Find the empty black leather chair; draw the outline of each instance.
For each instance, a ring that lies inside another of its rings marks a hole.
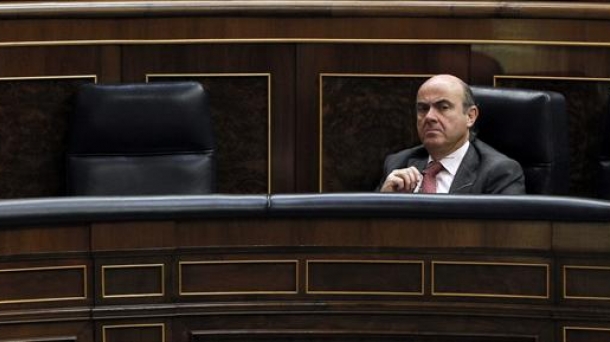
[[[92,84],[84,85],[78,92],[74,110],[69,118],[67,168],[67,194],[72,195],[150,195],[203,194],[216,192],[216,176],[215,143],[206,93],[200,84],[195,82],[173,82],[169,83],[157,83],[102,85]]]
[[[558,93],[547,91],[472,86],[473,93],[480,110],[479,117],[476,124],[477,137],[503,153],[519,162],[524,170],[526,187],[526,193],[531,194],[562,195],[567,194],[569,189],[569,156],[568,123],[564,96]]]

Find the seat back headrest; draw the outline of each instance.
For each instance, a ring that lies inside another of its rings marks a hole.
[[[84,85],[77,94],[75,108],[70,119],[69,153],[105,154],[154,153],[207,150],[214,149],[214,140],[207,95],[202,86],[196,82],[169,82],[167,83],[155,83],[104,85],[92,84]]]
[[[473,86],[472,91],[479,109],[479,116],[475,126],[475,130],[478,137],[499,151],[516,160],[520,163],[524,170],[526,178],[526,188],[528,193],[545,194],[567,194],[569,183],[569,158],[568,123],[564,96],[556,92],[521,89],[495,88],[489,87]]]
[[[160,83],[105,85],[88,84],[82,87],[77,94],[75,107],[70,116],[67,161],[67,193],[71,195],[183,195],[212,193],[216,191],[216,171],[215,142],[206,92],[200,84],[195,82]]]

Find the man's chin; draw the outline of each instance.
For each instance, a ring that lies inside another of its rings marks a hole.
[[[423,141],[422,142],[423,144],[427,149],[436,148],[443,146],[444,142],[442,138],[437,136],[433,136],[435,137],[424,137]]]

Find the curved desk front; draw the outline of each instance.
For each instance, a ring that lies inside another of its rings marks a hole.
[[[345,194],[268,195],[221,195],[178,197],[79,197],[0,201],[0,341],[108,342],[265,341],[381,341],[592,342],[610,339],[610,202],[562,197],[526,196],[521,197],[495,196],[396,195],[355,193]]]

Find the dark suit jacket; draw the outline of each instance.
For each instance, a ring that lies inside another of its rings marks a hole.
[[[448,193],[465,194],[506,194],[510,195],[525,194],[525,184],[523,171],[519,163],[502,154],[478,139],[473,139],[458,169]],[[381,181],[381,185],[392,170],[414,166],[421,172],[426,166],[429,155],[423,145],[400,151],[386,157],[384,165],[384,176]]]

